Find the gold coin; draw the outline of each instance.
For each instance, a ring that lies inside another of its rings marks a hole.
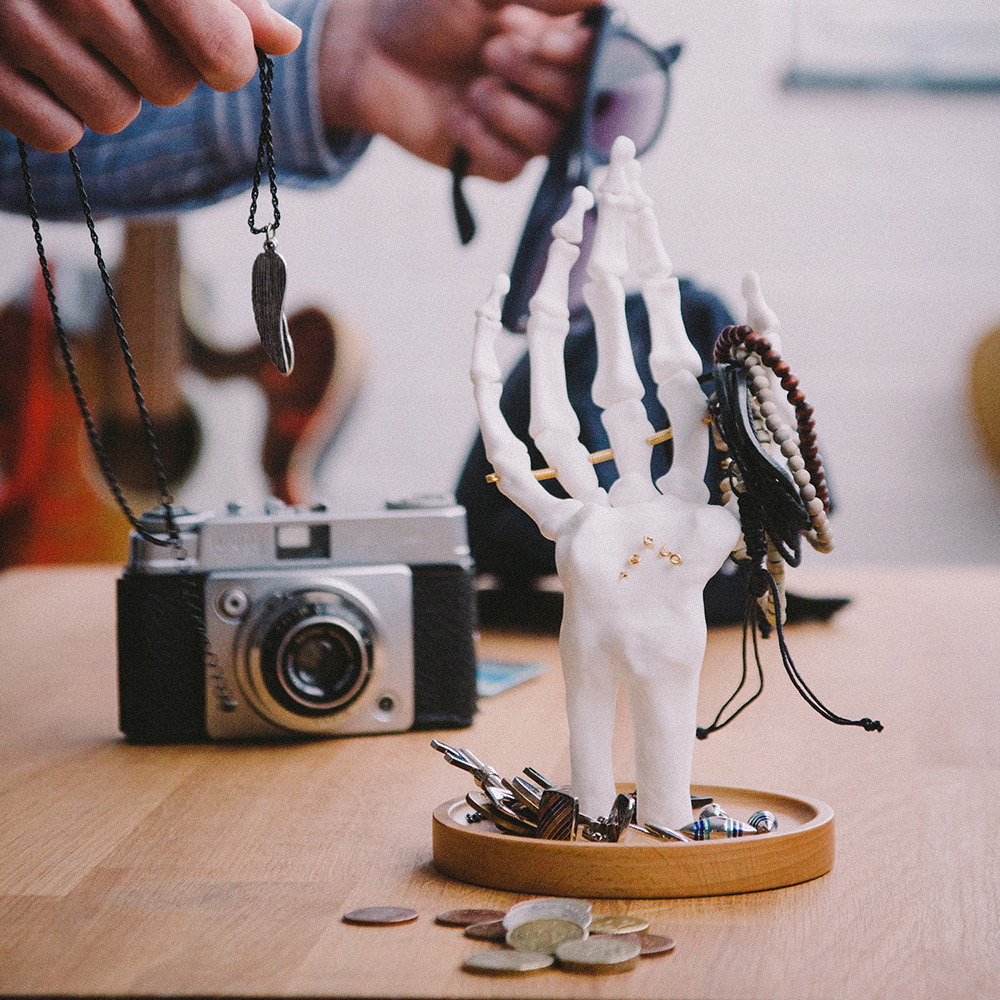
[[[561,967],[568,971],[596,974],[618,973],[628,971],[637,965],[641,954],[641,948],[638,940],[629,936],[617,935],[600,935],[582,940],[564,942],[556,949],[556,957]]]
[[[589,929],[591,934],[607,934],[616,935],[643,932],[649,927],[649,921],[643,917],[624,914],[609,914],[601,916],[594,917]]]
[[[546,954],[536,954],[498,949],[476,953],[465,958],[461,968],[466,971],[490,975],[524,974],[550,967],[554,961],[553,956]]]
[[[521,924],[507,932],[506,941],[508,945],[518,951],[553,954],[559,945],[565,942],[584,939],[586,932],[579,924],[567,920],[548,918],[543,918]]]

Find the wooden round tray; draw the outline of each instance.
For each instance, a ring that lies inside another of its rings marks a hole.
[[[618,844],[540,840],[502,833],[488,820],[470,824],[465,817],[473,811],[463,798],[443,803],[433,812],[433,860],[437,870],[461,881],[485,887],[523,893],[580,898],[681,898],[752,892],[797,884],[823,875],[832,868],[834,857],[834,816],[832,808],[823,802],[768,792],[720,786],[693,786],[692,795],[710,796],[734,818],[744,820],[757,809],[769,809],[778,819],[778,829],[768,834],[686,843],[659,840],[631,829]]]

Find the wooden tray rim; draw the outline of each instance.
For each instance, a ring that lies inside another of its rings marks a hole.
[[[758,891],[798,884],[826,874],[834,864],[834,810],[821,800],[777,792],[718,785],[693,785],[692,794],[708,795],[724,804],[727,798],[752,799],[756,808],[780,808],[785,824],[770,834],[686,843],[654,840],[615,844],[580,841],[544,841],[457,822],[452,816],[453,809],[468,808],[463,797],[440,804],[433,814],[434,865],[446,875],[485,887],[540,894],[608,898],[679,898]],[[804,821],[789,827],[787,813],[804,815]],[[636,866],[643,866],[646,877],[636,875]],[[537,877],[525,874],[528,869],[538,869]],[[635,786],[621,785],[620,790],[631,791]]]

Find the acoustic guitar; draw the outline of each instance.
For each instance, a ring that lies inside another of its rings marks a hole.
[[[204,343],[184,317],[181,294],[182,268],[177,221],[172,219],[135,219],[126,224],[123,250],[114,281],[116,298],[172,494],[179,496],[213,430],[183,392],[184,373],[195,371],[214,383],[240,377],[258,386],[268,413],[261,438],[240,445],[256,455],[272,495],[298,505],[315,498],[318,469],[358,392],[363,365],[357,339],[320,308],[304,308],[288,318],[297,360],[291,375],[283,376],[267,361],[260,344],[229,352]],[[125,561],[129,523],[115,504],[96,466],[58,349],[47,298],[39,276],[27,299],[8,302],[0,313],[0,566]],[[159,502],[154,471],[110,313],[90,337],[74,339],[74,357],[113,466],[131,507],[138,513]],[[58,265],[52,268],[58,298]],[[240,484],[225,484],[230,488],[239,496]]]

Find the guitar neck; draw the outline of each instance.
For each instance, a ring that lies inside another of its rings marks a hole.
[[[180,291],[181,268],[178,225],[176,219],[145,218],[128,220],[125,229],[123,250],[115,277],[116,298],[147,408],[154,422],[168,421],[177,417],[183,406],[179,377],[185,365],[185,340]],[[105,374],[106,395],[102,409],[112,419],[131,421],[135,419],[135,401],[128,373],[113,342],[103,356],[119,362],[108,364]],[[105,336],[116,339],[115,329],[110,329]]]

